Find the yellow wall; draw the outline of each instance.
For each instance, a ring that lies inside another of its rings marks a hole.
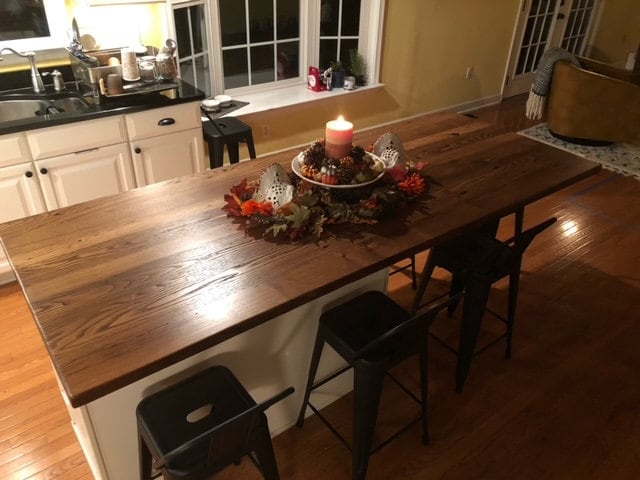
[[[252,125],[258,154],[307,143],[323,135],[325,122],[342,113],[360,129],[420,113],[432,111],[483,98],[493,97],[500,94],[518,11],[518,1],[508,0],[387,0],[382,55],[381,78],[384,88],[351,93],[320,102],[315,102],[246,116],[242,119]],[[472,79],[464,79],[467,66],[473,66]],[[264,127],[268,128],[269,136],[263,136]]]
[[[624,66],[628,53],[637,52],[640,41],[640,0],[608,0],[603,3],[603,8],[597,32],[593,40],[593,47],[589,56],[596,60],[620,66]]]

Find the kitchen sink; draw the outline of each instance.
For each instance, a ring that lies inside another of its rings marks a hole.
[[[49,96],[13,94],[0,95],[0,122],[6,122],[21,119],[31,118],[35,116],[52,115],[58,115],[64,113],[77,113],[89,110],[89,105],[79,96],[72,94],[54,94]]]

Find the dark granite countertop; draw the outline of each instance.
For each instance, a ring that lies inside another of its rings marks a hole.
[[[100,118],[107,116],[130,113],[195,101],[201,100],[205,97],[204,93],[191,85],[178,79],[174,83],[175,87],[165,90],[146,93],[135,93],[113,97],[101,96],[99,105],[95,103],[92,93],[77,89],[75,82],[66,82],[67,91],[58,95],[81,95],[90,107],[85,111],[37,115],[32,117],[0,122],[0,135]],[[8,100],[17,95],[28,96],[35,99],[41,97],[51,98],[56,96],[52,87],[48,85],[44,94],[34,94],[31,87],[0,91],[0,100]]]

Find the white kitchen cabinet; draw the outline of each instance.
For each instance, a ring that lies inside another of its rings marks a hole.
[[[202,164],[203,150],[202,129],[191,129],[162,136],[135,141],[131,145],[133,164],[138,185],[146,185],[205,170]]]
[[[35,163],[47,208],[51,210],[130,190],[135,187],[134,176],[127,144],[123,143],[35,161]]]
[[[34,165],[30,162],[0,168],[0,223],[40,213],[46,210],[37,176],[34,172]],[[0,284],[14,279],[12,271],[2,248],[0,248]]]
[[[174,106],[161,108],[125,115],[126,122],[137,185],[142,186],[206,170],[199,101]]]

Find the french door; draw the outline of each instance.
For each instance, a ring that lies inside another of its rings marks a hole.
[[[510,56],[510,59],[503,97],[507,97],[527,92],[532,84],[533,74],[544,51],[551,47],[560,47],[577,55],[583,55],[591,35],[600,0],[521,0],[521,8]]]

